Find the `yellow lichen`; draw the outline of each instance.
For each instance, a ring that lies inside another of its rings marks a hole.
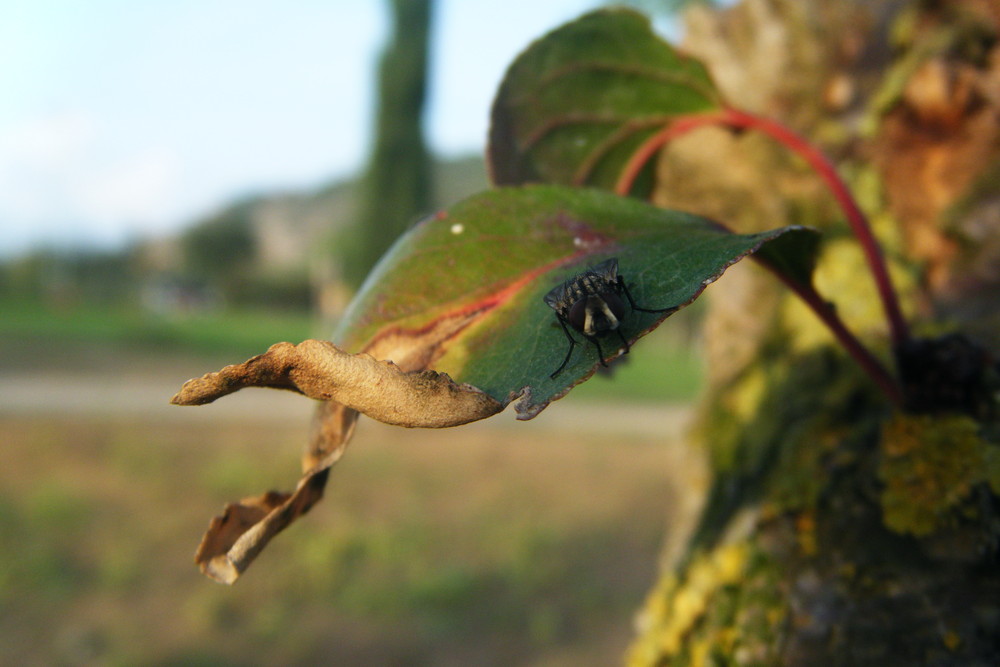
[[[818,552],[818,546],[817,542],[815,513],[812,511],[801,512],[795,519],[796,533],[796,540],[799,547],[803,554],[807,556],[815,556]]]
[[[768,379],[762,369],[754,367],[750,370],[731,391],[727,392],[725,405],[732,414],[743,423],[749,422],[757,416],[759,407],[768,387]]]
[[[962,641],[961,637],[954,630],[949,630],[944,633],[944,635],[942,639],[944,644],[949,651],[954,651],[961,645]]]
[[[739,582],[745,573],[750,547],[745,543],[741,542],[719,547],[693,560],[687,569],[684,581],[673,574],[664,575],[651,593],[638,619],[642,639],[631,646],[627,656],[627,664],[633,667],[656,664],[665,656],[674,655],[681,651],[685,639],[706,613],[714,597],[722,588]],[[708,649],[720,639],[726,638],[720,629],[713,634],[719,635],[702,643],[704,650],[692,650],[692,661],[699,655],[706,660],[708,656]]]
[[[954,522],[960,515],[973,487],[988,480],[988,459],[995,456],[993,448],[980,438],[976,422],[965,416],[944,417],[899,415],[883,427],[881,444],[882,454],[879,476],[884,485],[881,499],[885,524],[896,532],[925,536]]]

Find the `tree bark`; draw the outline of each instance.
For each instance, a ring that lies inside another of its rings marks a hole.
[[[726,11],[696,9],[689,13],[689,52],[707,61],[732,104],[782,121],[829,150],[876,227],[913,328],[930,336],[890,351],[884,321],[861,253],[815,177],[764,138],[714,131],[680,142],[663,157],[657,203],[720,218],[741,232],[795,222],[821,227],[827,236],[815,281],[849,326],[915,386],[907,412],[895,411],[808,312],[757,266],[736,266],[713,288],[706,332],[711,388],[702,405],[698,438],[703,442],[715,477],[697,527],[666,545],[670,558],[639,616],[639,633],[627,656],[632,665],[731,664],[832,665],[1000,665],[1000,414],[996,409],[1000,250],[1000,10],[991,2],[939,2],[747,0]]]

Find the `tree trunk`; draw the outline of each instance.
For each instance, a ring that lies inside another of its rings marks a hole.
[[[706,332],[711,386],[702,406],[699,429],[715,477],[697,527],[672,537],[665,553],[673,554],[639,616],[639,634],[629,652],[629,664],[936,665],[1000,665],[1000,421],[996,407],[998,372],[992,357],[1000,347],[1000,36],[1000,6],[991,1],[948,2],[747,0],[726,11],[691,10],[687,50],[708,62],[728,99],[739,107],[777,118],[819,143],[835,158],[877,230],[915,333],[936,335],[895,351],[902,381],[920,387],[905,412],[895,410],[804,308],[758,267],[737,265],[708,292],[712,302]],[[812,174],[763,138],[707,131],[678,144],[663,158],[657,203],[719,218],[743,232],[795,222],[821,227],[826,239],[815,283],[853,330],[891,361],[882,312],[856,242],[842,233],[844,223]]]
[[[345,256],[345,275],[357,287],[375,263],[395,240],[418,216],[428,213],[432,202],[431,163],[422,128],[427,84],[428,46],[432,7],[432,0],[392,0],[393,32],[380,62],[375,143],[363,186],[362,210],[358,224],[359,235],[357,251]]]

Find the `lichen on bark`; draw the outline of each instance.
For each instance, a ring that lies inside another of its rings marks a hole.
[[[980,426],[972,419],[963,415],[937,416],[896,415],[885,424],[880,442],[881,458],[878,476],[883,485],[881,498],[884,520],[888,528],[899,533],[922,537],[956,528],[963,523],[981,521],[981,494],[1000,491],[989,479],[996,477],[996,452],[1000,448],[985,441],[980,435]]]

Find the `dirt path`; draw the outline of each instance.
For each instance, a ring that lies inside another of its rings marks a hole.
[[[174,420],[183,421],[241,419],[300,422],[309,419],[314,403],[290,392],[259,389],[244,390],[207,406],[195,407],[176,407],[167,402],[184,381],[206,367],[184,364],[169,368],[151,366],[103,369],[87,368],[51,369],[34,372],[24,369],[0,371],[0,414],[114,417],[141,417],[153,420]],[[571,396],[555,403],[530,423],[530,427],[574,432],[658,435],[672,437],[682,433],[690,421],[690,408],[684,405],[668,404],[611,404],[593,401],[576,400]],[[527,427],[515,420],[510,407],[506,412],[482,423],[480,427],[493,428]]]
[[[51,345],[31,340],[3,340],[0,353],[0,415],[48,415],[135,418],[189,422],[217,420],[246,420],[305,424],[312,413],[314,402],[289,392],[260,389],[244,390],[204,407],[173,407],[168,401],[186,380],[240,359],[198,356],[179,352],[150,355],[149,350],[103,344]],[[687,404],[655,403],[613,403],[578,399],[572,395],[554,403],[528,424],[516,421],[512,407],[498,416],[464,428],[547,429],[568,433],[613,434],[621,437],[631,434],[670,438],[680,437],[690,424],[691,410]]]

